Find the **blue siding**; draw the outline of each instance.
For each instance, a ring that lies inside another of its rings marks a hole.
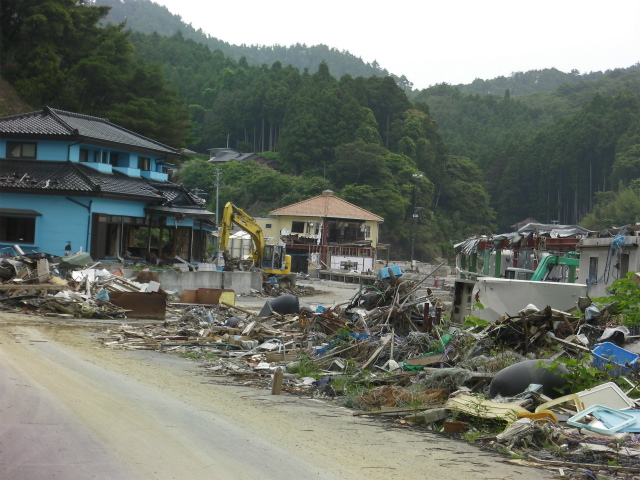
[[[144,218],[146,214],[144,210],[145,204],[141,202],[136,202],[84,197],[69,197],[90,208],[91,211],[64,197],[39,195],[1,194],[0,199],[3,208],[29,209],[34,210],[43,215],[36,217],[35,243],[31,244],[17,244],[27,253],[34,251],[60,256],[65,254],[65,246],[71,241],[72,251],[78,251],[81,246],[83,251],[89,251],[91,243],[91,229],[90,213],[103,213]],[[0,248],[13,246],[13,244],[0,243]],[[190,225],[186,221],[181,226]]]
[[[57,196],[8,194],[2,193],[0,197],[0,203],[3,208],[26,209],[37,211],[42,215],[36,218],[35,242],[33,244],[17,243],[26,253],[40,252],[58,256],[64,255],[66,246],[71,243],[72,251],[77,251],[81,248],[85,251],[90,251],[91,241],[91,214],[96,213],[144,218],[146,203],[86,197],[63,197]],[[173,217],[167,217],[167,227],[195,227],[199,229],[199,220],[191,218],[184,218],[176,224]],[[14,244],[0,242],[0,249],[13,246]],[[209,226],[204,230],[211,230]],[[85,208],[78,203],[90,208]],[[74,199],[76,203],[68,198]]]
[[[87,144],[81,144],[65,141],[57,141],[37,140],[37,160],[50,161],[65,161],[80,162],[80,150],[86,150],[88,154],[88,160],[86,164],[102,172],[111,173],[112,167],[116,167],[122,172],[133,177],[145,177],[153,180],[168,181],[168,175],[162,172],[162,166],[163,158],[139,154],[122,150],[102,148]],[[35,140],[21,139],[8,139],[0,138],[0,157],[6,158],[7,141],[26,142],[31,142]],[[138,163],[140,157],[150,158],[150,171],[140,171]],[[117,165],[110,165],[109,160],[112,153],[118,156]]]
[[[155,172],[153,171],[141,171],[141,176],[152,180],[159,181],[167,181],[168,179],[168,174]]]
[[[37,216],[28,216],[35,221],[34,243],[16,243],[26,253],[39,252],[60,256],[66,253],[65,247],[71,244],[71,251],[91,251],[91,245],[100,252],[104,249],[92,240],[94,214],[129,217],[145,219],[147,215],[144,208],[150,205],[143,201],[107,199],[96,197],[67,197],[60,195],[51,195],[8,193],[0,193],[0,204],[1,208],[39,212]],[[123,137],[130,142],[129,136],[118,136],[109,141],[109,145],[117,148],[107,148],[89,143],[78,143],[68,140],[49,140],[46,134],[42,140],[0,138],[0,158],[6,158],[8,141],[16,142],[37,143],[36,161],[78,162],[82,159],[84,165],[105,173],[121,172],[133,178],[144,178],[156,181],[168,181],[168,174],[162,172],[165,162],[162,151],[173,157],[177,152],[167,147],[156,148],[156,144],[146,140],[142,143],[135,138],[129,147],[121,143]],[[173,212],[166,215],[166,227],[189,227],[199,230],[202,221],[192,218],[175,219]],[[116,190],[122,197],[133,197],[137,191],[129,185],[145,188],[136,182],[128,182],[123,186],[118,186]],[[14,243],[0,242],[0,251],[13,247]],[[150,202],[163,202],[162,197],[149,195]],[[122,180],[118,174],[113,183],[117,184]],[[8,163],[23,162],[19,159],[10,159]],[[154,215],[150,220],[157,221],[161,215]],[[141,158],[149,158],[149,162],[140,162]],[[9,211],[5,215],[21,216]],[[211,226],[203,226],[204,230],[211,231]],[[39,176],[44,176],[47,170],[43,169]],[[58,192],[78,190],[59,189]],[[90,137],[84,136],[85,140],[91,142]],[[30,132],[19,130],[25,135]],[[33,167],[33,171],[37,172],[37,167]],[[102,222],[100,229],[104,231]],[[143,153],[127,149],[138,150]]]

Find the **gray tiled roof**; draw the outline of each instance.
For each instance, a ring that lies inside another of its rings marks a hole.
[[[52,162],[21,160],[0,160],[0,189],[13,191],[18,190],[58,190],[84,192],[90,192],[94,190],[93,186],[81,170],[72,168],[68,162]]]
[[[206,203],[205,200],[190,193],[181,185],[174,184],[169,182],[162,182],[158,183],[151,181],[150,185],[159,189],[162,190],[164,196],[171,205],[177,207],[205,207]]]
[[[190,194],[183,186],[168,182],[151,181],[145,178],[134,178],[117,171],[110,174],[98,171],[82,163],[49,161],[21,160],[0,160],[0,191],[18,193],[56,192],[62,194],[76,194],[93,196],[106,195],[115,197],[134,198],[141,199],[157,205],[188,207],[198,209],[203,209],[202,200]]]
[[[49,136],[67,136],[74,140],[80,137],[86,139],[87,143],[91,143],[91,140],[110,143],[132,148],[150,150],[168,155],[178,155],[178,151],[161,143],[135,133],[111,123],[107,119],[68,112],[47,107],[41,111],[0,118],[0,135],[4,134],[38,136],[45,138]]]

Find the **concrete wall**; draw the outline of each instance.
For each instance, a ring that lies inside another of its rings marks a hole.
[[[262,287],[262,274],[259,272],[232,272],[210,271],[200,271],[196,272],[184,272],[178,273],[174,272],[158,273],[161,288],[166,291],[177,292],[178,296],[184,290],[194,290],[201,288],[230,289],[234,290],[236,294],[252,294],[252,289],[255,291],[261,291]],[[138,272],[131,270],[125,270],[125,278],[135,277]]]
[[[615,281],[621,278],[625,278],[627,272],[640,270],[640,238],[636,236],[625,236],[619,251],[610,252],[612,242],[615,238],[585,238],[581,240],[578,246],[580,253],[579,276],[580,281],[587,283],[589,288],[588,295],[593,298],[601,297],[607,295],[606,289]]]
[[[478,300],[485,308],[472,312],[473,316],[492,322],[497,320],[504,314],[517,317],[519,311],[531,304],[535,305],[538,309],[543,309],[547,306],[563,311],[567,311],[576,306],[579,298],[587,296],[587,284],[576,284],[552,282],[530,281],[488,277],[477,278],[471,297],[473,301]]]

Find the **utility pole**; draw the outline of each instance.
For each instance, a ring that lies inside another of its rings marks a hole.
[[[418,213],[423,207],[417,207],[418,195],[418,190],[417,181],[424,176],[421,174],[412,174],[412,178],[416,179],[416,184],[414,187],[414,212],[412,217],[413,219],[412,237],[411,250],[411,269],[414,269],[414,259],[415,239],[417,224],[419,217]]]
[[[411,268],[413,269],[414,260],[414,256],[415,238],[418,220],[419,216],[418,212],[424,207],[416,207],[414,208],[413,219],[412,241],[411,250]]]
[[[217,167],[214,171],[216,178],[216,225],[218,230],[220,229],[219,214],[219,194],[220,180],[220,176],[222,173],[222,169]]]

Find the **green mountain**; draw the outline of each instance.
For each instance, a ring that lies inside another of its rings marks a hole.
[[[464,89],[443,84],[426,89],[412,96],[414,101],[428,103],[431,116],[438,121],[439,132],[452,154],[472,158],[482,173],[502,230],[524,218],[532,217],[544,222],[578,223],[593,210],[598,197],[627,185],[640,175],[638,160],[640,136],[640,112],[637,107],[640,96],[640,64],[631,67],[591,75],[589,79],[579,80],[579,76],[548,91],[539,91],[514,97],[509,88],[496,94],[463,93]],[[627,215],[629,223],[639,221],[632,215]],[[537,72],[527,72],[533,78]],[[552,83],[546,82],[547,88],[552,88]],[[625,217],[616,213],[613,218]]]
[[[411,90],[412,84],[404,75],[397,76],[387,71],[376,62],[368,63],[345,50],[341,51],[321,44],[310,46],[298,43],[290,46],[276,45],[271,46],[259,45],[233,45],[207,34],[200,29],[196,30],[189,24],[185,24],[179,15],[171,13],[166,7],[149,0],[94,0],[95,5],[109,6],[111,10],[103,23],[119,24],[126,21],[126,28],[136,32],[148,34],[158,33],[163,36],[170,36],[180,32],[186,39],[190,39],[207,46],[213,51],[218,49],[228,58],[238,61],[244,57],[249,65],[258,66],[265,64],[269,66],[278,61],[285,66],[291,65],[301,71],[307,70],[311,73],[315,72],[323,61],[328,65],[332,75],[337,78],[347,74],[354,77],[361,76],[365,77],[376,76],[384,77],[389,76],[393,77],[399,85],[407,91]]]

